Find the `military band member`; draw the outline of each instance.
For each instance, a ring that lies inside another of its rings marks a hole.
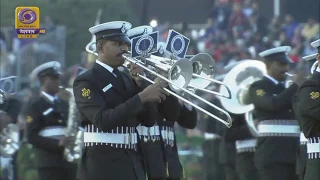
[[[190,104],[186,103],[179,99],[180,107],[180,112],[178,118],[173,121],[169,119],[162,118],[158,123],[162,140],[164,147],[165,156],[167,169],[166,175],[168,180],[177,180],[186,178],[186,174],[180,162],[178,152],[176,138],[174,128],[176,121],[181,127],[189,129],[195,129],[197,122],[197,113],[196,109],[191,106]],[[164,50],[165,43],[159,42],[158,51],[154,54],[161,57],[168,55]],[[171,107],[167,104],[173,103],[175,98],[172,97],[171,102],[167,101],[160,104],[159,109],[163,109],[162,112],[171,112],[167,109]],[[188,94],[183,97],[188,100],[190,99]]]
[[[141,143],[142,147],[144,151],[144,158],[147,166],[147,170],[148,178],[154,180],[179,179],[183,177],[179,160],[173,162],[176,164],[170,163],[171,161],[166,153],[167,151],[165,147],[169,144],[171,146],[175,146],[174,138],[173,127],[164,127],[158,126],[165,121],[171,122],[173,125],[175,121],[181,122],[179,121],[183,119],[182,123],[192,121],[193,125],[189,127],[195,128],[195,123],[196,117],[195,111],[186,109],[185,105],[177,100],[174,96],[169,96],[157,106],[159,112],[157,121],[155,125],[151,127],[146,127],[142,124],[137,127],[138,133],[140,135]],[[150,26],[140,26],[135,28],[131,29],[127,32],[130,39],[140,36],[146,33],[150,34],[154,29]],[[164,87],[168,88],[167,82],[165,84],[160,78],[156,78],[155,81],[161,83]],[[162,54],[158,51],[155,55],[162,56]],[[170,175],[170,170],[176,171],[176,172]],[[177,150],[175,156],[178,158]],[[178,167],[178,169],[173,167]]]
[[[220,180],[224,180],[225,178],[223,168],[220,163],[219,160],[219,145],[221,141],[223,133],[223,125],[211,117],[206,114],[199,112],[198,115],[198,119],[201,120],[205,120],[206,124],[205,127],[204,138],[205,140],[203,146],[203,154],[204,168],[205,180],[213,180],[211,179]],[[220,102],[218,98],[217,97],[212,95],[213,94],[205,93],[209,96],[205,97],[203,97],[212,103],[219,106]],[[214,109],[207,105],[208,106],[204,106],[204,108],[213,114],[219,116],[221,112]]]
[[[301,132],[300,135],[300,145],[297,152],[297,157],[296,172],[300,180],[304,180],[305,175],[306,165],[308,157],[307,150],[307,144],[308,140],[305,136],[303,132]],[[302,129],[300,117],[298,110],[298,99],[297,94],[295,94],[292,100],[293,108],[295,115],[295,116],[298,121],[300,128],[301,129]],[[308,64],[311,63],[311,65],[313,64],[316,59],[317,54],[312,54],[314,55],[311,55],[303,57],[303,61],[304,59]],[[309,70],[311,67],[311,66],[307,66]]]
[[[236,171],[236,152],[235,143],[226,141],[226,137],[225,136],[230,130],[230,129],[225,127],[223,132],[223,136],[219,146],[219,161],[223,167],[226,180],[237,180],[239,179],[238,174]],[[230,114],[230,115],[234,120],[233,114]]]
[[[286,80],[286,73],[288,70],[288,65],[292,62],[288,56],[288,52],[292,49],[287,46],[280,46],[282,47],[273,48],[260,53],[259,54],[264,60],[265,66],[266,64],[267,73],[263,79],[255,82],[249,87],[249,94],[250,98],[255,107],[254,112],[255,120],[257,124],[259,135],[257,142],[255,157],[255,162],[259,175],[262,180],[292,180],[297,179],[295,171],[296,153],[299,143],[299,139],[300,133],[298,124],[294,117],[291,104],[291,99],[298,89],[298,85],[302,82],[304,75],[298,74],[294,83],[286,89],[282,82]]]
[[[72,138],[64,136],[68,115],[68,103],[57,98],[56,95],[59,91],[60,71],[60,62],[52,61],[41,65],[34,69],[30,75],[30,78],[38,77],[41,85],[41,93],[39,97],[32,99],[27,108],[26,127],[26,134],[28,142],[35,148],[36,167],[37,167],[40,180],[55,180],[59,179],[64,180],[75,180],[76,176],[76,164],[70,163],[65,160],[63,156],[64,148],[68,146],[72,142]]]
[[[148,179],[153,180],[160,180],[166,179],[166,174],[167,170],[165,157],[164,154],[164,148],[160,134],[160,129],[157,123],[158,121],[162,121],[163,118],[167,119],[170,121],[174,121],[178,118],[180,111],[180,105],[177,99],[173,96],[169,96],[157,106],[158,110],[157,119],[152,127],[146,127],[142,122],[137,128],[139,139],[139,143],[143,151],[143,157],[147,174]],[[127,33],[129,38],[132,39],[139,36],[152,33],[153,29],[151,26],[148,26],[140,26],[130,29]],[[134,74],[138,72],[131,71],[129,72]],[[155,81],[160,82],[158,77]],[[163,84],[163,88],[168,85]],[[145,86],[149,84],[150,83],[145,83]],[[122,70],[125,71],[126,69]]]
[[[228,142],[232,142],[235,143],[237,155],[236,153],[236,170],[238,174],[239,180],[260,180],[257,170],[255,166],[254,159],[256,144],[256,140],[252,135],[249,130],[245,118],[243,114],[238,114],[240,115],[233,115],[233,125],[227,133],[226,132],[225,138]]]
[[[156,118],[154,115],[157,107],[152,104],[160,102],[166,98],[165,92],[159,84],[151,85],[144,89],[140,88],[141,80],[137,76],[131,77],[125,73],[120,72],[117,68],[124,64],[125,59],[121,56],[127,52],[130,45],[130,40],[126,32],[131,28],[132,24],[122,21],[111,22],[100,24],[90,28],[89,30],[96,38],[96,42],[98,57],[92,68],[83,73],[76,78],[73,85],[74,94],[77,106],[81,115],[82,122],[86,127],[86,132],[84,136],[85,148],[82,158],[80,170],[81,174],[79,177],[82,180],[112,180],[116,179],[127,180],[137,179],[138,180],[146,180],[145,173],[141,157],[137,148],[137,137],[136,128],[140,122],[149,127],[155,124]],[[137,66],[132,65],[129,70],[143,74],[142,69],[136,70]]]
[[[297,95],[297,107],[299,118],[300,124],[303,132],[308,140],[307,145],[307,149],[308,157],[305,174],[305,180],[320,180],[320,93],[320,65],[319,67],[320,61],[320,39],[313,42],[312,41],[311,46],[318,49],[318,53],[316,57],[318,63],[318,67],[314,71],[312,75],[309,79],[302,83],[298,90]]]

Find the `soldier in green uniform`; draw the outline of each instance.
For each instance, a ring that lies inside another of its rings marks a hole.
[[[264,62],[266,65],[267,73],[264,78],[252,84],[249,89],[249,96],[251,101],[255,107],[254,111],[253,111],[257,125],[259,136],[257,140],[256,152],[255,153],[255,163],[261,180],[293,180],[298,179],[295,172],[296,156],[296,152],[299,142],[300,132],[298,124],[294,117],[291,100],[304,78],[304,74],[298,74],[295,81],[291,85],[290,87],[286,88],[283,83],[286,79],[286,74],[288,70],[288,65],[292,62],[288,56],[288,54],[291,48],[287,46],[280,46],[282,47],[273,48],[260,53],[258,54],[264,58]]]
[[[305,173],[305,180],[320,180],[320,70],[319,66],[320,62],[320,39],[311,43],[314,48],[318,48],[318,53],[316,57],[318,65],[317,69],[311,69],[314,70],[312,75],[309,79],[302,83],[302,84],[298,90],[297,95],[297,110],[299,117],[301,127],[303,132],[308,140],[307,144],[307,148],[308,158]]]

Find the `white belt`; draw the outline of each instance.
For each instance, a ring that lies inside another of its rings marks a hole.
[[[247,140],[238,140],[235,142],[236,148],[238,153],[245,152],[253,152],[255,151],[256,143],[256,139],[251,139]]]
[[[206,140],[221,139],[221,136],[213,133],[209,133],[205,132],[204,135],[204,139]]]
[[[130,133],[124,134],[106,133],[93,133],[85,132],[84,135],[84,143],[97,143],[116,144],[123,144],[127,145],[132,144],[136,144],[137,142],[137,134],[135,133],[128,134]]]
[[[320,159],[320,137],[314,137],[312,138],[308,138],[307,148],[308,158],[311,159]]]
[[[320,143],[307,143],[307,152],[310,153],[320,153]]]
[[[303,145],[307,144],[308,140],[305,136],[304,133],[301,132],[300,135],[300,144]]]
[[[165,145],[173,146],[175,143],[174,144],[175,138],[173,128],[164,126],[163,128],[162,126],[160,133],[161,131],[161,135],[164,141]]]
[[[297,125],[273,125],[263,124],[259,124],[258,127],[259,136],[288,136],[299,137],[300,135],[300,127]]]
[[[48,127],[44,129],[39,132],[39,135],[44,137],[48,137],[61,136],[65,135],[66,131],[66,127],[58,126],[57,127],[51,126],[53,127]]]
[[[140,126],[140,124],[137,128],[138,134],[141,136],[160,136],[160,133],[159,126],[156,125],[151,127]]]

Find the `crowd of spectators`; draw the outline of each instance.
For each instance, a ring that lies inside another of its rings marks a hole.
[[[240,60],[249,59],[260,59],[258,55],[260,52],[273,47],[282,46],[291,46],[292,50],[290,56],[294,63],[291,67],[292,71],[304,68],[301,58],[306,55],[316,53],[316,50],[310,46],[310,42],[318,39],[320,34],[319,29],[319,21],[313,18],[309,18],[307,22],[297,22],[293,16],[287,13],[283,18],[277,17],[273,17],[269,18],[260,13],[258,3],[254,0],[235,0],[231,1],[225,0],[217,0],[207,20],[205,27],[199,31],[188,29],[184,22],[179,31],[194,41],[190,45],[188,53],[193,54],[199,52],[206,52],[212,55],[218,66],[226,66],[227,64],[236,62]],[[170,27],[169,23],[165,23],[158,28],[160,30],[162,39],[166,39],[167,31]]]

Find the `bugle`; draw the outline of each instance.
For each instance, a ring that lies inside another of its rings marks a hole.
[[[164,65],[166,61],[171,60],[152,55],[150,58],[143,58],[139,59],[131,57],[129,52],[122,56],[129,62],[137,65],[152,74],[158,77],[167,82],[170,87],[174,91],[164,88],[165,91],[186,103],[189,104],[200,111],[217,120],[222,123],[228,127],[232,127],[232,119],[229,113],[215,105],[193,93],[185,88],[191,80],[192,76],[192,66],[189,60],[180,60],[174,63],[173,66]],[[179,92],[186,93],[216,109],[222,112],[228,119],[224,120],[202,108],[181,96],[174,92]],[[156,68],[161,66],[161,62],[166,68],[159,68],[162,70],[167,70],[167,72],[173,72],[168,75],[169,79],[163,76],[159,74],[155,71],[147,67],[149,65],[157,65]],[[86,51],[93,54],[98,55],[95,51],[95,42],[90,42],[86,47]],[[139,77],[153,84],[156,83],[148,78],[142,75],[138,74]],[[179,80],[179,77],[184,78],[184,80]],[[174,81],[170,80],[171,79],[175,79]],[[123,67],[127,68],[126,66]]]

